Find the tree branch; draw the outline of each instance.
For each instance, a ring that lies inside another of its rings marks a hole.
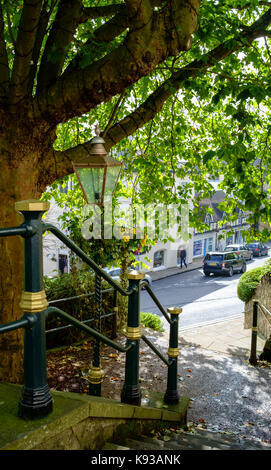
[[[25,0],[23,10],[21,16],[16,43],[15,56],[9,94],[11,104],[16,104],[25,98],[28,90],[28,80],[31,63],[33,49],[35,41],[40,12],[41,10],[42,0]]]
[[[75,32],[82,16],[82,5],[81,0],[62,0],[59,4],[55,20],[45,46],[39,70],[37,81],[37,92],[51,85],[61,74],[67,51],[69,47]]]
[[[5,40],[4,35],[4,23],[3,18],[2,5],[0,1],[0,97],[1,101],[7,99],[7,93],[9,82],[9,68],[8,59]]]
[[[199,10],[200,0],[187,0],[180,4],[177,0],[173,0],[164,7],[153,12],[150,21],[139,30],[129,33],[122,44],[102,59],[83,69],[77,69],[71,72],[64,71],[62,75],[48,90],[42,89],[33,101],[32,113],[37,119],[45,117],[55,124],[83,114],[93,107],[112,98],[137,81],[142,77],[148,74],[161,62],[171,55],[175,55],[180,50],[187,50],[191,45],[191,36],[197,27],[197,15],[193,9]],[[173,20],[178,34],[169,29]],[[192,4],[194,8],[190,9]]]
[[[76,69],[79,69],[81,61],[85,53],[90,57],[98,57],[97,49],[99,50],[99,43],[103,44],[108,43],[112,41],[118,36],[124,32],[128,28],[128,24],[126,8],[124,5],[124,8],[112,18],[101,26],[96,30],[95,30],[91,39],[87,40],[79,52],[69,64],[65,70],[65,74],[69,73]]]
[[[119,97],[112,111],[111,115],[105,128],[103,132],[103,138],[105,138],[105,136],[112,123],[115,118],[120,107],[126,92],[126,90],[124,90],[122,94]]]
[[[81,20],[82,23],[90,19],[96,19],[98,18],[112,16],[117,14],[127,9],[124,3],[119,3],[117,4],[109,5],[105,6],[89,7],[85,7],[83,10]]]
[[[90,57],[89,62],[92,63],[94,57],[98,59],[100,51],[103,52],[102,48],[105,43],[109,43],[125,31],[129,27],[128,21],[126,5],[122,4],[117,4],[106,7],[102,7],[92,8],[102,14],[103,11],[111,12],[115,9],[117,11],[116,15],[98,28],[94,32],[90,39],[87,40],[78,53],[71,61],[68,65],[65,71],[65,74],[79,68],[83,59],[85,66],[89,64],[85,64],[85,56]],[[163,0],[151,0],[152,7],[159,7],[163,4]],[[84,18],[85,21],[90,18]],[[99,47],[99,43],[101,43],[101,48]],[[99,16],[98,12],[96,16]]]
[[[50,7],[47,12],[48,4],[48,0],[44,1],[42,10],[40,16],[36,38],[33,50],[31,65],[29,76],[28,90],[28,94],[31,96],[33,89],[38,66],[39,59],[43,41],[46,34],[49,21],[51,15],[55,7],[58,0],[52,1]]]

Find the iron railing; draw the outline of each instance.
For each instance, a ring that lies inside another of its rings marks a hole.
[[[145,275],[133,270],[128,276],[129,284],[127,291],[117,283],[73,242],[57,228],[50,224],[44,224],[41,220],[43,213],[49,208],[49,204],[31,200],[16,203],[15,207],[24,216],[24,222],[18,227],[0,229],[0,237],[18,235],[24,237],[24,289],[20,305],[24,313],[21,319],[8,324],[0,325],[0,334],[24,327],[24,384],[19,405],[19,415],[24,418],[33,419],[37,417],[47,416],[52,410],[53,402],[46,376],[46,363],[45,318],[53,314],[59,316],[63,321],[87,333],[95,339],[94,358],[88,377],[90,383],[89,394],[100,395],[103,375],[100,365],[100,358],[99,349],[102,342],[126,354],[125,371],[125,379],[121,395],[121,402],[140,405],[141,401],[141,392],[139,382],[139,343],[142,338],[146,343],[168,367],[167,389],[163,399],[167,403],[177,403],[179,399],[177,385],[178,333],[178,316],[182,309],[178,308],[168,309],[170,316],[166,312],[147,283],[143,280]],[[42,236],[45,231],[50,231],[70,249],[95,272],[95,296],[97,314],[94,329],[55,306],[50,306],[47,301],[43,285],[43,271]],[[105,279],[114,289],[114,306],[117,302],[117,293],[128,297],[128,312],[126,332],[126,345],[124,346],[102,334],[100,330],[101,310],[101,278]],[[152,343],[141,333],[139,321],[140,307],[140,295],[143,285],[170,325],[170,336],[167,360]]]
[[[112,287],[110,288],[100,290],[102,295],[113,292],[113,304],[112,311],[107,313],[103,313],[99,316],[101,320],[110,318],[111,317],[115,317],[112,326],[111,337],[114,338],[117,336],[117,293]],[[67,303],[72,302],[72,303],[88,298],[95,296],[95,292],[92,292],[88,294],[81,294],[64,298],[56,299],[48,301],[49,306],[58,306],[58,304],[62,305],[63,303]],[[45,330],[46,336],[52,333],[57,333],[75,326],[71,324],[57,327],[52,327]],[[86,324],[90,323],[95,322],[95,318],[93,317],[85,320],[81,320],[82,323]],[[80,308],[80,302],[79,305]]]

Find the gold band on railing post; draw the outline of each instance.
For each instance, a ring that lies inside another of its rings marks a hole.
[[[103,370],[99,367],[91,366],[91,367],[87,376],[88,381],[92,384],[99,384],[103,381],[104,375],[105,375]]]
[[[43,290],[39,292],[31,292],[23,291],[21,299],[19,305],[22,310],[26,312],[35,313],[41,312],[47,308],[49,304],[47,300],[45,291]]]

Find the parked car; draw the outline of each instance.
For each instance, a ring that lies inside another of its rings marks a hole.
[[[238,255],[233,251],[229,252],[211,252],[207,253],[204,259],[203,264],[203,271],[206,276],[209,276],[211,273],[227,275],[231,277],[235,272],[242,273],[246,272],[246,261],[242,257]]]
[[[253,251],[253,256],[264,256],[268,255],[268,247],[259,242],[255,242],[247,244],[247,247]]]
[[[114,280],[115,281],[119,282],[120,281],[120,277],[122,272],[121,268],[117,267],[112,267],[110,268],[104,268],[104,269]],[[152,285],[152,279],[150,275],[146,274],[145,275],[145,279],[143,280],[147,281],[150,286]]]
[[[242,244],[232,244],[227,246],[225,246],[227,247],[223,250],[227,252],[233,251],[238,255],[242,256],[244,259],[248,260],[252,260],[253,258],[253,253],[252,249],[249,249],[246,245]]]

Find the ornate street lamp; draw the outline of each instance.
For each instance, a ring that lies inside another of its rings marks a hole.
[[[88,204],[95,204],[101,206],[112,199],[114,193],[121,169],[122,163],[116,160],[107,154],[104,146],[105,142],[100,136],[100,130],[97,125],[95,129],[96,137],[92,138],[88,156],[79,162],[73,161],[73,168],[83,192],[84,198]],[[100,340],[96,338],[93,354],[93,363],[88,374],[89,386],[88,395],[101,396],[101,385],[104,374],[101,367],[100,354]],[[102,295],[101,288],[101,276],[95,272],[95,290],[96,318],[95,325],[97,330],[101,332]]]
[[[100,136],[100,130],[97,125],[95,129],[96,135],[91,141],[91,146],[88,156],[79,162],[73,161],[73,166],[74,170],[83,192],[86,202],[92,204],[103,205],[106,200],[111,200],[114,193],[121,169],[122,163],[116,160],[107,154],[104,145],[104,140]]]

